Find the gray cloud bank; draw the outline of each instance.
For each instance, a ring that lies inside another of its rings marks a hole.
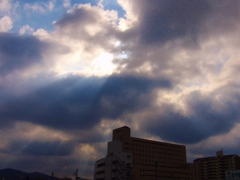
[[[47,48],[47,43],[42,42],[36,38],[34,37],[24,37],[18,36],[8,33],[0,33],[0,61],[1,65],[0,68],[0,72],[3,76],[10,72],[14,71],[15,70],[22,70],[25,66],[30,66],[35,63],[40,62],[42,58],[41,55]]]
[[[100,122],[101,118],[116,119],[122,117],[124,113],[128,113],[141,110],[142,108],[146,108],[151,102],[152,98],[151,91],[155,88],[168,88],[172,85],[166,80],[156,80],[143,77],[125,76],[111,76],[107,78],[93,78],[70,77],[59,81],[37,90],[34,92],[21,97],[10,100],[6,103],[1,105],[3,107],[0,112],[1,116],[1,121],[5,121],[9,123],[12,121],[27,121],[59,129],[70,129],[74,128],[81,129],[89,128],[94,125]]]
[[[171,141],[177,142],[185,144],[189,144],[196,143],[209,137],[220,134],[229,132],[235,125],[235,123],[239,122],[239,113],[240,101],[238,100],[237,101],[229,100],[226,102],[218,102],[222,100],[216,100],[216,96],[220,94],[211,94],[207,96],[202,94],[198,91],[192,93],[187,96],[186,104],[191,112],[187,115],[180,111],[175,110],[175,108],[170,105],[165,105],[163,114],[160,114],[156,122],[148,125],[149,132],[153,133],[161,137],[166,140]],[[239,99],[239,93],[234,96]],[[222,106],[219,104],[225,104]]]

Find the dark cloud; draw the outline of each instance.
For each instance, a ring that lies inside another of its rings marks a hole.
[[[42,42],[36,38],[32,36],[17,36],[12,34],[4,33],[0,33],[0,74],[5,75],[5,74],[15,70],[19,70],[25,67],[29,66],[42,60],[42,52],[48,47],[47,43]]]
[[[148,107],[153,98],[152,93],[153,89],[158,88],[170,88],[170,83],[165,80],[155,80],[142,77],[128,76],[112,76],[107,78],[88,78],[72,77],[64,79],[36,91],[23,97],[13,99],[8,102],[1,105],[1,110],[0,114],[2,118],[1,120],[5,122],[20,121],[29,121],[34,123],[67,130],[74,129],[82,129],[90,127],[97,123],[103,118],[115,119],[120,118],[126,113],[130,113]]]
[[[212,1],[208,3],[211,3],[213,8],[212,12],[208,17],[205,23],[206,28],[207,32],[207,38],[211,37],[212,36],[218,36],[218,37],[227,33],[232,33],[239,29],[238,24],[238,23],[240,19],[240,12],[239,10],[240,6],[240,2],[238,1],[231,0],[229,1]]]
[[[217,1],[219,2],[205,0],[201,1],[192,1],[184,0],[180,1],[176,0],[165,1],[159,0],[153,0],[149,1],[145,0],[140,2],[136,0],[132,0],[133,6],[139,7],[134,10],[138,17],[138,21],[136,26],[134,27],[140,38],[140,42],[147,45],[154,44],[163,44],[166,42],[177,39],[184,40],[188,44],[194,45],[199,43],[199,38],[213,36],[223,34],[221,33],[231,32],[238,29],[238,24],[240,17],[239,9],[240,5],[239,1]]]
[[[87,116],[91,111],[92,104],[95,99],[100,86],[98,81],[93,79],[88,79],[91,83],[86,82],[85,79],[74,77],[76,78],[70,78],[64,79],[39,89],[34,92],[23,97],[19,97],[18,99],[14,99],[4,105],[2,109],[1,115],[5,121],[15,120],[26,121],[30,121],[34,123],[38,123],[58,128],[70,128],[68,127],[83,128],[93,124],[95,120],[91,120],[85,121]]]
[[[211,4],[207,1],[192,1],[184,0],[180,1],[176,0],[165,1],[153,0],[149,1],[145,0],[140,2],[136,1],[134,2],[138,5],[139,11],[138,9],[139,17],[139,27],[141,37],[141,41],[148,44],[161,42],[162,43],[177,38],[184,38],[185,36],[189,36],[194,39],[198,33],[201,29],[202,22],[208,17],[208,13],[212,10]]]
[[[227,104],[224,104],[224,107],[220,106],[214,97],[202,95],[200,92],[194,92],[189,95],[187,105],[189,108],[191,113],[187,115],[180,111],[176,110],[173,106],[169,105],[162,107],[164,110],[163,114],[159,115],[159,118],[155,122],[157,123],[149,123],[147,126],[147,130],[151,133],[157,135],[163,139],[169,141],[188,144],[196,143],[209,137],[220,134],[229,132],[239,120],[239,112],[240,102],[236,103],[232,101],[228,101]]]
[[[75,145],[71,142],[65,142],[57,141],[43,142],[35,141],[31,142],[23,141],[18,141],[16,142],[11,142],[11,146],[10,146],[9,150],[15,152],[17,148],[18,149],[20,154],[24,155],[43,156],[67,156],[72,154],[74,150]]]
[[[239,42],[227,41],[238,34],[240,15],[239,11],[240,3],[237,1],[231,1],[228,3],[224,1],[214,2],[216,1],[189,1],[185,0],[181,1],[174,0],[166,1],[157,0],[145,1],[138,1],[134,0],[129,3],[138,8],[133,9],[138,18],[136,23],[130,31],[135,32],[135,36],[128,31],[124,35],[131,34],[127,39],[123,38],[125,43],[121,50],[130,53],[127,59],[115,60],[118,63],[122,73],[148,73],[158,77],[169,79],[176,85],[184,83],[191,84],[207,81],[208,74],[212,74],[216,67],[222,57],[219,60],[214,57],[219,57],[226,52],[226,58],[232,56],[236,52],[227,53],[226,47],[233,46],[232,51],[236,47]],[[209,42],[214,42],[220,40],[224,45],[218,43],[210,45]],[[136,40],[136,35],[140,41]],[[210,62],[210,59],[215,62]],[[149,66],[150,68],[146,70]]]
[[[171,84],[166,80],[155,80],[149,79],[145,77],[130,76],[120,77],[114,76],[109,78],[101,89],[100,93],[100,97],[99,101],[100,101],[102,105],[102,109],[103,117],[107,116],[114,119],[120,117],[125,112],[131,112],[139,110],[144,108],[148,106],[152,102],[153,98],[150,93],[156,88],[160,87],[165,88],[170,88]],[[103,104],[106,103],[106,106]]]
[[[235,145],[231,146],[227,145],[229,144],[223,143],[216,144],[213,142],[212,141],[213,145],[207,145],[201,144],[194,147],[191,147],[191,149],[189,149],[189,153],[195,154],[199,154],[200,156],[199,156],[200,158],[203,154],[204,155],[207,157],[215,156],[217,151],[222,150],[223,150],[225,155],[230,154],[238,154],[239,150],[239,147],[237,143]],[[193,158],[192,161],[194,160]]]
[[[74,148],[73,144],[68,143],[56,142],[32,142],[24,149],[23,153],[24,153],[36,156],[36,155],[53,156],[66,156],[72,154]]]

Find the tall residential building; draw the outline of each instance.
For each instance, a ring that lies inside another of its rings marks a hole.
[[[216,154],[216,156],[212,157],[199,158],[194,160],[195,172],[196,177],[194,178],[197,180],[207,180],[211,179],[218,180],[224,180],[228,177],[226,177],[226,172],[232,172],[229,170],[240,170],[240,158],[239,156],[235,154],[231,155],[223,155],[223,151],[218,151]]]
[[[141,180],[167,180],[171,179],[186,180],[194,179],[194,168],[193,164],[188,164],[186,161],[186,147],[183,145],[173,144],[169,143],[131,137],[131,131],[129,127],[125,126],[114,130],[113,131],[112,141],[108,143],[108,152],[106,157],[100,160],[95,163],[94,180],[112,180],[116,179]]]

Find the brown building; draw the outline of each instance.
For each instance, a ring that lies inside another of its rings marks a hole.
[[[131,137],[131,132],[129,127],[125,126],[120,128],[113,130],[112,142],[121,142],[121,146],[119,146],[119,153],[121,152],[126,154],[131,154],[132,158],[132,163],[131,178],[129,179],[140,180],[167,180],[171,179],[186,180],[194,179],[194,169],[193,164],[188,164],[186,161],[186,147],[183,145],[173,144],[169,143],[150,140],[142,139],[134,137]],[[97,172],[96,168],[95,170],[96,174]]]
[[[218,151],[216,154],[216,156],[212,157],[199,158],[194,160],[195,172],[196,177],[194,178],[197,180],[207,180],[211,179],[218,180],[224,180],[226,179],[225,175],[226,171],[233,170],[240,170],[240,158],[239,156],[235,154],[231,155],[223,155],[223,151]]]

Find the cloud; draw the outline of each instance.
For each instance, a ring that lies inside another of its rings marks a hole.
[[[130,113],[133,111],[137,111],[148,106],[151,100],[151,93],[154,88],[169,88],[170,86],[169,82],[165,80],[151,80],[151,79],[127,76],[123,77],[119,76],[114,76],[100,79],[96,78],[89,78],[71,77],[51,84],[25,96],[10,100],[6,104],[2,104],[1,113],[4,122],[19,121],[26,121],[58,129],[74,129],[76,128],[81,129],[88,128],[98,123],[103,118],[115,119],[124,115],[124,113]]]
[[[229,132],[224,134],[218,135],[205,139],[197,144],[191,145],[188,146],[189,152],[189,158],[193,159],[194,158],[204,157],[205,154],[209,154],[210,156],[214,156],[216,151],[223,149],[225,155],[226,154],[235,154],[238,152],[239,142],[238,144],[239,138],[239,133],[238,129],[239,127],[239,123],[236,123],[234,127]],[[223,143],[224,141],[224,145]]]
[[[104,45],[104,42],[106,42],[106,37],[111,38],[111,34],[115,31],[114,26],[117,20],[117,13],[114,11],[106,11],[100,7],[96,6],[92,6],[89,4],[86,4],[82,5],[75,5],[71,11],[70,11],[66,14],[58,21],[55,24],[57,31],[68,36],[69,37],[73,38],[76,40],[85,41],[84,43],[88,42],[89,43],[95,43],[99,44]]]
[[[65,0],[63,1],[63,5],[65,8],[69,8],[71,5],[71,4],[70,0]]]
[[[9,12],[11,8],[11,5],[9,0],[1,0],[0,3],[0,13],[7,12]]]
[[[139,26],[141,37],[141,41],[148,44],[155,43],[163,43],[170,40],[177,38],[183,38],[186,36],[190,36],[194,40],[196,36],[201,29],[202,24],[204,20],[208,17],[208,14],[211,9],[210,3],[208,1],[194,2],[190,2],[185,0],[183,1],[178,1],[174,0],[165,2],[166,1],[160,1],[154,0],[149,3],[146,0],[139,4],[140,9],[139,14],[140,19]]]
[[[0,33],[3,32],[9,32],[7,31],[11,30],[12,26],[12,21],[10,17],[6,16],[5,16],[1,18],[0,21]]]
[[[19,35],[0,33],[0,95],[1,137],[5,134],[3,142],[0,146],[0,157],[6,165],[10,157],[12,166],[19,167],[32,166],[32,156],[36,157],[39,163],[47,164],[52,167],[62,167],[61,171],[66,172],[81,164],[82,172],[91,173],[86,169],[91,169],[95,160],[105,155],[106,147],[106,142],[110,140],[112,129],[125,125],[131,126],[133,134],[141,137],[187,144],[192,158],[212,154],[215,147],[220,148],[218,138],[224,138],[230,145],[228,152],[236,150],[238,146],[236,133],[239,121],[239,73],[240,65],[238,60],[240,56],[238,47],[240,42],[238,37],[240,30],[239,22],[240,16],[239,11],[240,3],[236,1],[203,1],[199,2],[170,0],[170,1],[153,0],[149,1],[123,0],[118,0],[119,5],[126,11],[125,16],[119,18],[116,10],[106,10],[103,3],[96,6],[88,4],[75,4],[72,8],[69,1],[62,1],[59,8],[69,11],[54,22],[54,30],[48,31],[43,27],[34,31],[28,27],[22,27]],[[48,4],[33,4],[25,7],[30,11],[56,13],[50,0]],[[18,152],[9,147],[21,147],[23,157],[17,157]],[[4,21],[3,30],[12,30]],[[59,148],[55,153],[59,156],[53,157],[54,148]],[[12,150],[12,154],[6,154],[8,147]],[[30,29],[30,34],[23,34]],[[14,30],[17,24],[12,24]],[[46,147],[49,153],[41,147]],[[37,165],[34,168],[44,168]],[[14,21],[12,16],[6,15]],[[228,141],[233,138],[232,144]],[[67,9],[63,8],[64,2]]]
[[[41,62],[42,58],[42,54],[43,50],[47,47],[47,43],[42,42],[37,39],[38,38],[32,37],[24,37],[18,36],[11,34],[5,33],[1,33],[0,36],[0,60],[1,64],[0,71],[1,69],[1,74],[6,74],[15,70],[18,70],[35,63],[37,62]],[[14,51],[11,50],[14,49]]]
[[[33,12],[37,12],[44,13],[45,11],[45,9],[41,6],[35,3],[36,4],[32,5],[28,3],[27,2],[24,6],[24,9],[27,10],[32,10]]]
[[[50,1],[47,3],[41,3],[43,2],[39,3],[36,3],[32,4],[28,3],[24,4],[24,9],[26,10],[30,10],[34,12],[43,13],[45,13],[48,9],[48,11],[52,11],[55,5],[54,1]]]
[[[30,33],[30,34],[34,32],[34,29],[29,26],[30,25],[25,25],[19,30],[19,34],[22,35],[27,34],[25,33]]]
[[[27,138],[23,139],[19,138],[16,141],[16,137],[15,139],[7,139],[10,140],[8,143],[3,141],[4,143],[3,147],[1,147],[1,153],[7,153],[21,155],[41,156],[67,156],[72,154],[74,150],[76,143],[69,141],[64,141],[45,139],[44,141],[40,140],[31,140],[31,138]],[[37,137],[40,138],[40,137],[41,136]]]
[[[231,47],[235,50],[235,45],[231,45],[232,42],[225,43],[225,45],[221,44],[220,39],[234,38],[239,31],[238,21],[239,15],[236,7],[239,7],[239,3],[235,1],[231,1],[231,5],[227,6],[228,15],[219,14],[225,7],[223,2],[218,4],[213,2],[205,1],[198,2],[178,1],[167,1],[169,2],[159,1],[143,1],[140,3],[136,1],[130,1],[120,2],[129,7],[139,7],[134,9],[129,8],[125,8],[136,16],[137,20],[134,25],[129,31],[124,33],[128,38],[123,40],[125,43],[124,49],[130,52],[127,60],[123,61],[117,60],[117,61],[124,72],[145,73],[150,74],[155,76],[171,78],[176,83],[190,80],[205,81],[206,73],[211,72],[221,60],[214,57],[219,57],[219,52],[224,51]],[[227,55],[229,57],[233,56],[237,51]],[[131,39],[127,35],[131,30]],[[223,16],[224,22],[219,17]],[[216,49],[220,50],[217,52]]]
[[[8,146],[12,141],[16,141],[37,142],[62,142],[66,142],[72,139],[72,138],[71,134],[67,134],[50,128],[46,128],[46,127],[30,123],[24,122],[16,122],[11,125],[12,126],[7,126],[7,127],[3,125],[1,128],[2,146],[3,149],[7,148],[4,146]]]
[[[25,147],[21,153],[30,155],[39,156],[66,156],[72,154],[74,148],[73,144],[72,144],[68,142],[66,143],[56,141],[54,142],[31,142]],[[18,148],[19,148],[19,144],[25,144],[25,142],[18,142],[12,146],[13,149]]]
[[[187,108],[186,112],[176,107],[176,105],[168,104],[161,106],[161,113],[159,114],[157,119],[150,119],[151,123],[144,122],[143,128],[147,126],[148,132],[156,135],[167,141],[175,142],[179,143],[190,144],[196,143],[213,136],[219,135],[224,133],[228,133],[240,119],[238,110],[240,105],[240,102],[228,98],[226,102],[226,97],[221,96],[221,89],[220,91],[216,91],[207,95],[203,94],[199,91],[192,92],[185,97],[185,104]],[[239,93],[234,96],[239,97]]]
[[[219,3],[207,1],[195,2],[190,2],[186,0],[182,1],[173,0],[169,1],[160,1],[154,0],[150,2],[146,0],[139,2],[135,0],[131,1],[126,1],[118,0],[118,1],[126,11],[126,14],[129,19],[134,16],[135,22],[134,29],[139,35],[139,39],[141,43],[148,45],[157,43],[160,45],[170,41],[178,39],[182,39],[190,43],[198,43],[201,34],[204,33],[209,32],[209,30],[218,32],[224,29],[228,29],[229,30],[235,27],[236,29],[236,24],[231,22],[233,21],[236,22],[239,18],[239,2],[235,1],[232,1],[229,3],[222,1]],[[223,9],[228,12],[225,14],[221,13]],[[137,6],[139,8],[132,8]]]

